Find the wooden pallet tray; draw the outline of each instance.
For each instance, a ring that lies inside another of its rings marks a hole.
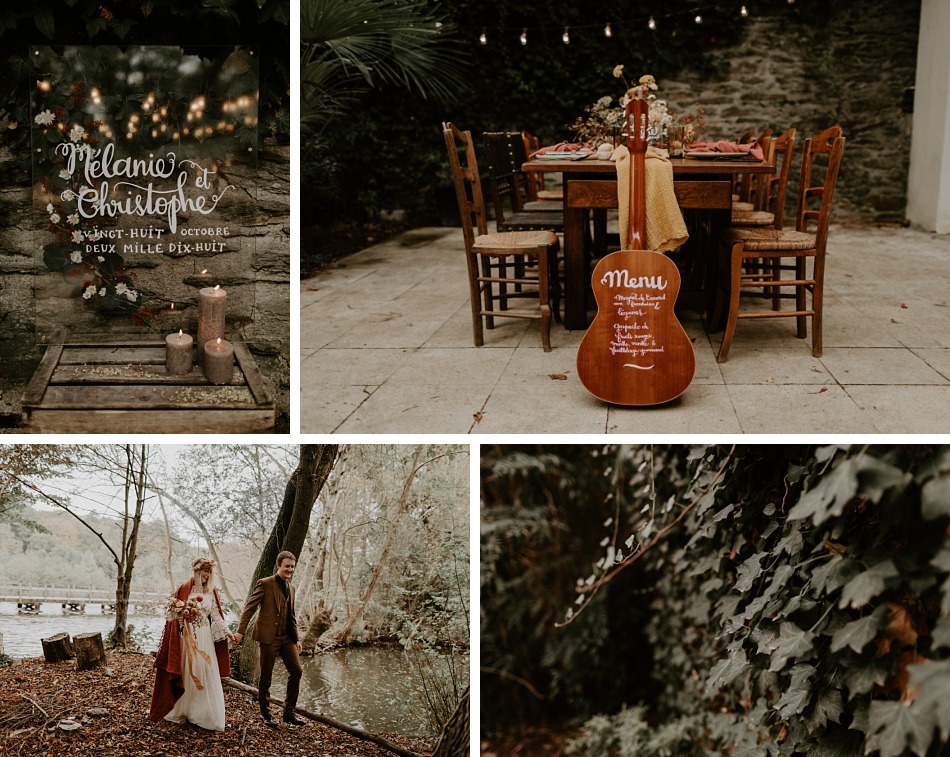
[[[243,342],[234,340],[235,365],[232,383],[222,386],[210,385],[198,365],[185,377],[166,374],[164,337],[154,336],[111,336],[95,339],[68,336],[64,342],[49,346],[23,396],[22,403],[26,431],[41,433],[250,433],[272,431],[275,419],[275,409],[257,365]]]

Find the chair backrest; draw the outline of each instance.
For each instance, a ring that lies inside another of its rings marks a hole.
[[[526,177],[526,194],[529,201],[534,201],[538,200],[538,192],[544,189],[543,182],[543,174],[540,172],[529,172]],[[539,138],[526,131],[522,131],[521,136],[526,157],[537,151],[540,147]]]
[[[488,233],[484,201],[471,132],[461,130],[452,123],[443,122],[443,133],[447,149],[461,217],[466,250],[471,253],[476,236]]]
[[[796,128],[790,128],[781,135],[770,140],[768,152],[768,161],[775,169],[775,173],[765,178],[762,194],[761,210],[774,212],[774,229],[782,229],[787,183],[797,132]]]
[[[810,221],[816,222],[816,251],[823,253],[826,243],[832,202],[836,180],[841,161],[845,140],[841,126],[834,126],[813,137],[806,139],[804,145],[799,182],[796,227],[798,231],[808,231]],[[814,159],[816,155],[827,155],[827,164],[820,180],[813,178]],[[813,207],[815,198],[819,201],[818,208]]]
[[[496,220],[503,224],[507,213],[517,213],[522,211],[526,197],[524,196],[526,180],[522,171],[522,166],[526,159],[521,134],[504,132],[487,132],[483,134],[487,164],[487,170],[490,182]]]
[[[737,178],[737,192],[741,201],[754,203],[758,208],[761,203],[762,183],[750,174],[740,174]],[[750,129],[738,137],[737,144],[744,144],[757,143],[763,151],[763,155],[768,156],[768,147],[772,133],[772,129],[766,129],[757,139],[754,130]]]

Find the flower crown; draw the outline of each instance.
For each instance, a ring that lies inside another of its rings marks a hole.
[[[202,570],[205,568],[213,569],[216,562],[212,559],[200,557],[194,560],[192,564],[193,570]]]

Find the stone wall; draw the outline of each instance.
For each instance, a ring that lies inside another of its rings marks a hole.
[[[847,138],[835,199],[833,219],[901,222],[904,216],[912,116],[904,110],[905,90],[914,86],[920,7],[920,0],[867,0],[858,4],[847,0],[827,0],[820,15],[815,10],[761,17],[749,16],[747,32],[736,46],[716,50],[711,56],[714,73],[685,72],[675,80],[661,80],[659,96],[667,98],[675,109],[683,110],[699,99],[706,112],[710,138],[734,138],[751,127],[758,133],[769,127],[777,134],[794,125],[798,130],[796,157],[793,161],[786,218],[794,211],[801,147],[805,138],[838,123]]]
[[[289,431],[290,351],[289,304],[290,242],[290,149],[265,140],[259,159],[256,180],[256,213],[241,224],[241,233],[253,241],[254,251],[250,270],[221,275],[222,284],[236,295],[253,299],[252,317],[231,327],[240,331],[248,341],[277,405],[279,431]],[[19,398],[42,356],[42,348],[37,346],[37,330],[34,273],[47,278],[48,271],[35,269],[33,232],[31,226],[31,179],[20,167],[22,163],[9,148],[0,149],[0,264],[0,427],[16,426],[19,421]],[[183,301],[184,318],[194,317],[198,291],[194,289],[193,302]]]

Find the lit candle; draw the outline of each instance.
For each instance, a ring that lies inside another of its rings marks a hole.
[[[217,338],[208,341],[204,346],[204,372],[207,379],[213,384],[229,384],[232,377],[234,352],[232,344],[228,341],[221,338]]]
[[[166,338],[166,371],[172,375],[183,375],[189,373],[193,366],[193,338],[179,330],[178,334],[169,334]]]
[[[204,345],[211,340],[224,337],[225,329],[225,318],[227,299],[227,292],[217,285],[212,288],[203,288],[199,290],[198,326],[197,339],[199,345]]]

